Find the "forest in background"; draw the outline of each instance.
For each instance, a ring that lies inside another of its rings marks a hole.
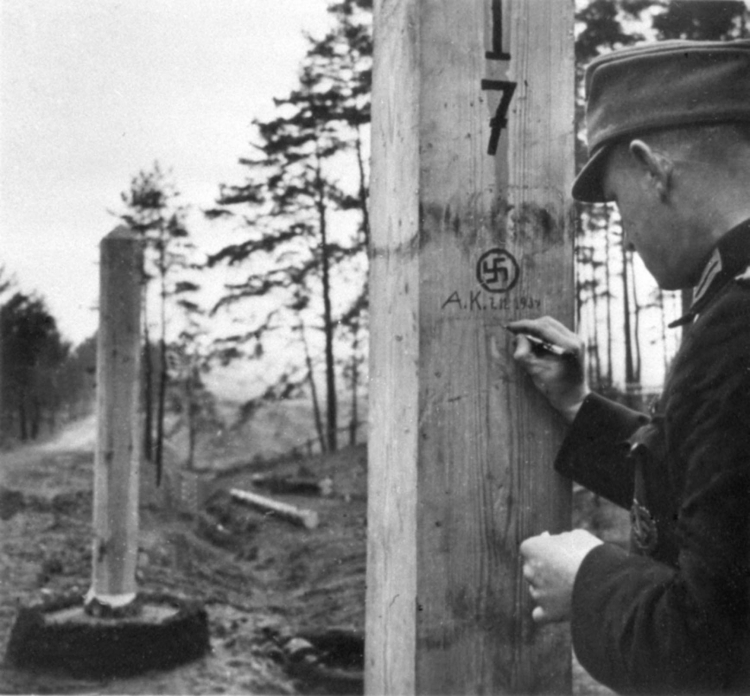
[[[276,100],[273,118],[253,121],[254,138],[240,158],[246,173],[244,181],[219,183],[216,205],[202,213],[209,219],[233,226],[236,241],[210,254],[196,247],[187,222],[188,204],[183,204],[172,173],[157,162],[134,175],[114,215],[141,234],[145,242],[143,351],[144,453],[160,469],[165,439],[179,428],[188,433],[190,466],[199,432],[218,423],[215,399],[206,385],[206,374],[214,367],[242,363],[266,376],[264,388],[246,400],[236,418],[242,423],[269,401],[309,398],[318,448],[327,452],[357,441],[367,390],[368,297],[367,282],[370,93],[372,72],[372,0],[342,0],[329,3],[330,29],[323,37],[310,37],[294,91]],[[662,293],[623,243],[619,219],[613,206],[580,205],[576,252],[577,327],[587,339],[589,380],[595,389],[633,403],[643,401],[662,378],[678,346],[682,330],[666,328],[689,301],[689,292]],[[92,410],[95,379],[96,337],[73,347],[62,338],[43,298],[16,285],[11,269],[0,268],[0,446],[35,439]],[[748,36],[746,3],[732,0],[578,0],[576,9],[577,115],[576,168],[586,160],[582,85],[583,68],[594,56],[639,42],[679,38],[721,40]],[[203,290],[208,278],[229,277],[219,298],[208,301]],[[236,329],[217,335],[215,327],[222,316]]]

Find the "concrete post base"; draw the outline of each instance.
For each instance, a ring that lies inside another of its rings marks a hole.
[[[85,609],[83,596],[58,597],[20,610],[12,629],[6,653],[7,661],[19,668],[62,669],[77,677],[108,677],[133,675],[152,669],[168,669],[200,657],[210,650],[208,621],[205,609],[199,602],[175,598],[164,594],[144,594],[137,597],[137,610],[126,616],[107,617],[93,616]]]

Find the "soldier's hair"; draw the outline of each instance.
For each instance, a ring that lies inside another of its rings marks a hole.
[[[737,156],[746,157],[746,151],[740,145],[750,145],[750,122],[731,122],[729,123],[695,125],[665,130],[653,131],[643,135],[642,139],[652,147],[664,150],[674,155],[696,159],[706,162],[712,161],[726,164]]]

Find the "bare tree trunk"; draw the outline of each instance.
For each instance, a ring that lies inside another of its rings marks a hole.
[[[168,369],[166,353],[166,342],[163,335],[160,341],[160,368],[158,392],[155,453],[156,479],[157,487],[161,482],[163,463],[163,452],[165,417],[166,395],[168,380]]]
[[[161,482],[163,463],[163,451],[165,416],[166,397],[168,377],[166,334],[166,240],[162,237],[159,249],[160,295],[160,327],[161,331],[159,356],[160,364],[157,409],[157,424],[155,458],[157,487]]]
[[[337,450],[337,402],[335,378],[335,364],[333,347],[334,333],[334,326],[332,316],[332,311],[330,277],[330,263],[327,239],[327,227],[325,197],[323,188],[324,184],[320,169],[320,164],[318,164],[317,179],[318,198],[317,203],[321,240],[321,252],[324,316],[325,353],[326,375],[327,415],[326,430],[327,450],[332,452]]]
[[[20,435],[21,441],[26,442],[29,438],[28,410],[27,407],[27,395],[25,391],[22,391],[20,397],[18,408]]]
[[[667,325],[665,313],[664,293],[660,288],[657,293],[657,302],[660,312],[660,329],[662,346],[663,360],[663,366],[665,379],[669,369],[669,353],[667,343]]]
[[[187,378],[185,381],[185,402],[186,422],[188,434],[188,444],[187,467],[190,471],[194,468],[194,458],[197,435],[197,406],[194,402],[194,396],[193,385],[197,384],[198,376],[198,369],[191,364],[189,368]]]
[[[349,444],[352,446],[356,445],[357,440],[358,420],[358,385],[359,377],[358,350],[359,344],[358,323],[356,319],[353,328],[352,363],[351,370],[351,392],[352,404],[349,431]]]
[[[642,308],[639,301],[637,291],[637,286],[634,261],[631,256],[629,260],[631,287],[633,302],[634,319],[633,328],[633,341],[635,352],[635,361],[634,376],[637,383],[641,384],[641,373],[642,367],[640,337],[640,316]]]
[[[9,431],[6,415],[6,400],[7,398],[5,389],[4,376],[5,371],[3,346],[5,341],[2,318],[0,314],[0,446],[2,444]],[[0,283],[0,293],[8,286]],[[4,267],[0,267],[1,273]],[[2,304],[0,304],[0,310],[2,310]]]
[[[592,257],[592,279],[591,294],[592,298],[593,348],[592,352],[593,372],[594,377],[597,388],[601,386],[602,376],[599,333],[598,328],[598,310],[597,289],[596,268]]]
[[[370,229],[369,212],[367,202],[367,187],[366,176],[362,151],[361,129],[357,126],[357,134],[355,143],[358,168],[359,172],[359,203],[361,208],[362,220],[362,229],[365,247],[369,248],[370,234]]]
[[[153,367],[151,351],[150,336],[147,314],[147,306],[144,298],[143,307],[143,311],[144,319],[143,323],[144,343],[143,366],[144,396],[144,431],[143,436],[144,440],[143,445],[145,459],[150,462],[153,460]]]
[[[623,236],[621,245],[622,253],[622,276],[623,298],[625,357],[625,380],[626,390],[628,394],[628,401],[632,402],[630,391],[635,380],[635,376],[632,346],[631,320],[630,307],[628,273],[628,254]]]
[[[30,419],[31,439],[35,440],[38,438],[40,430],[41,414],[41,409],[39,401],[37,398],[32,396],[31,400]]]
[[[585,253],[582,245],[576,249],[576,261],[575,268],[576,272],[575,285],[575,318],[576,326],[580,326],[582,321],[582,314],[584,302],[584,293],[585,283],[582,278],[583,268],[585,268]]]
[[[326,452],[326,441],[323,428],[322,419],[316,385],[314,378],[313,366],[306,337],[304,323],[300,321],[299,329],[304,349],[306,363],[308,374],[308,380],[310,385],[316,431],[317,433],[322,452]]]
[[[47,417],[47,424],[50,435],[55,432],[57,425],[57,417],[59,408],[57,405],[53,405],[49,410]]]

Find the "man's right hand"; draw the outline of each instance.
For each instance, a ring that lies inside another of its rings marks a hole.
[[[585,398],[590,393],[585,377],[585,343],[573,332],[552,317],[545,316],[541,318],[520,320],[510,323],[507,328],[516,335],[516,344],[513,357],[527,371],[536,387],[546,396],[550,403],[569,423],[573,421]],[[562,357],[540,349],[525,337],[524,332],[558,346],[567,352]]]

